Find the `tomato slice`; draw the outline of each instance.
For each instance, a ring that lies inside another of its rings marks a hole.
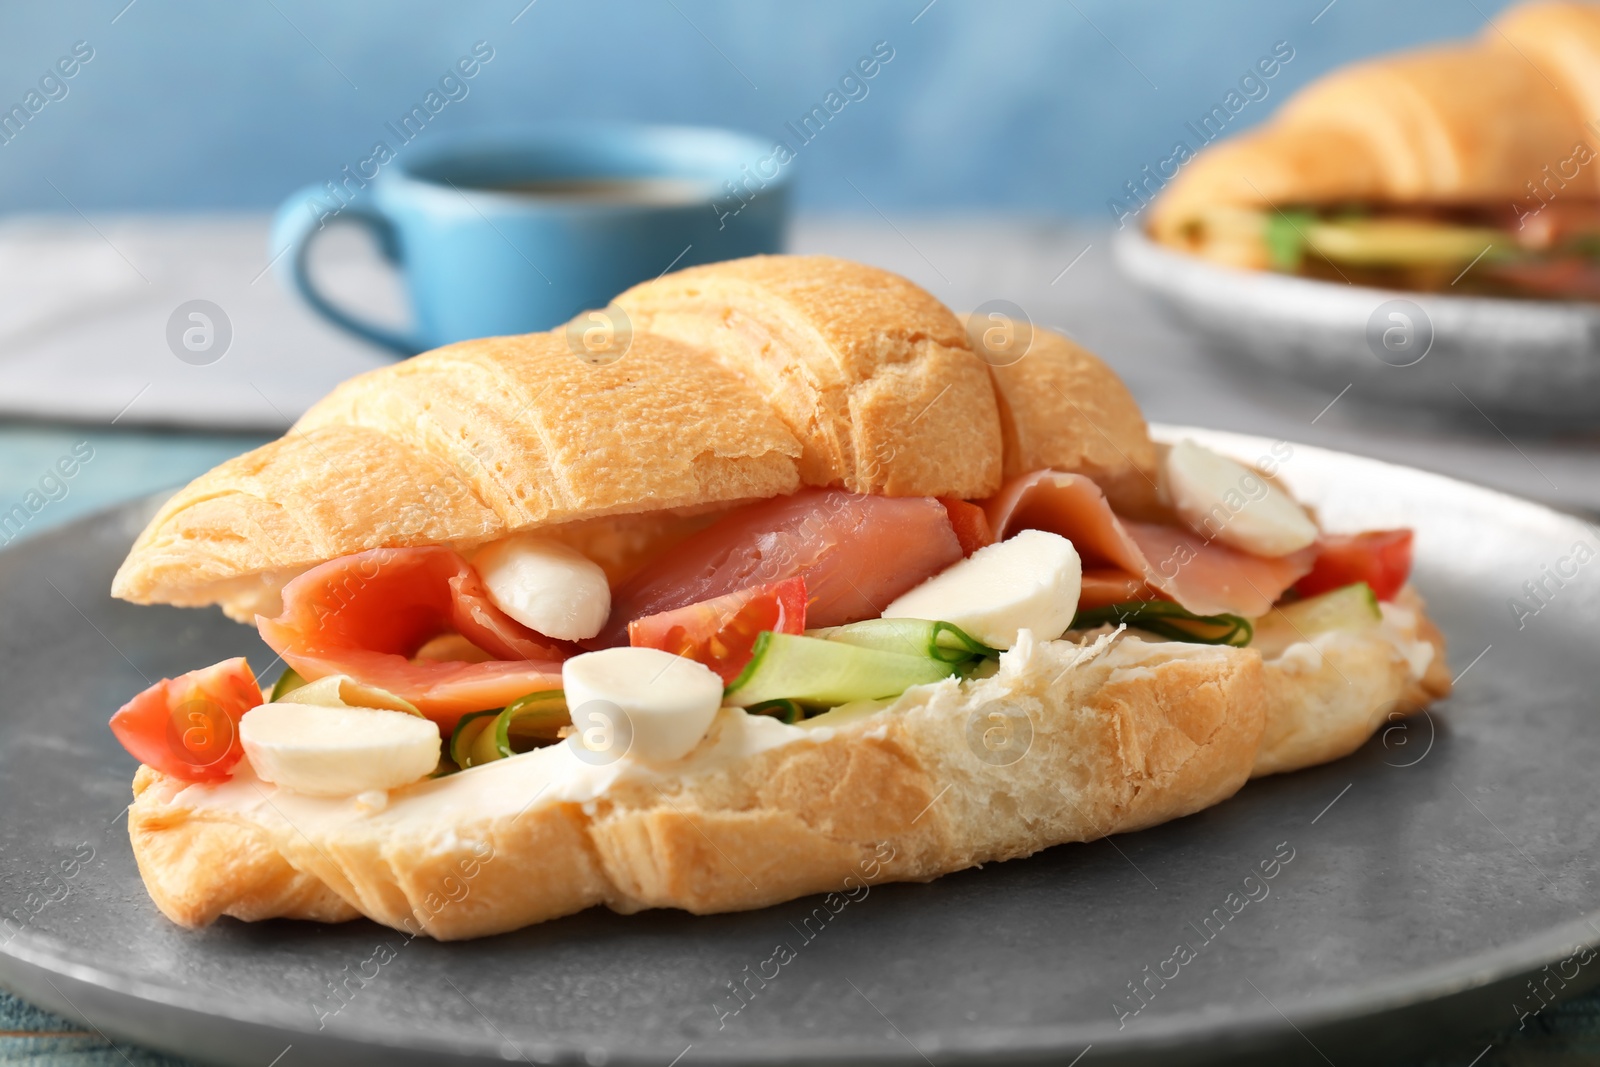
[[[159,771],[190,782],[225,781],[244,754],[237,725],[247,711],[264,702],[260,688],[244,657],[238,657],[151,685],[117,711],[110,720],[110,729],[133,757]]]
[[[963,557],[971,556],[977,550],[993,543],[995,539],[986,514],[978,505],[953,497],[938,497],[938,501],[944,506],[959,543]]]
[[[749,662],[754,644],[762,630],[801,635],[804,631],[807,599],[805,578],[798,576],[775,583],[755,586],[679,608],[634,620],[627,625],[632,646],[656,648],[693,659],[717,672],[725,684],[731,684]]]
[[[1302,596],[1313,596],[1358,582],[1367,582],[1380,600],[1391,601],[1408,579],[1412,565],[1413,530],[1395,529],[1347,535],[1325,535],[1318,545],[1319,552],[1311,571],[1297,582],[1294,588]]]

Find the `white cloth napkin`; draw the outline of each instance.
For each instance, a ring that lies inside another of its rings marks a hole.
[[[386,354],[327,325],[286,292],[268,268],[267,219],[259,216],[153,216],[86,219],[74,216],[11,217],[0,226],[0,415],[118,425],[147,424],[236,429],[282,429],[340,380],[391,361]],[[324,236],[312,264],[326,288],[367,315],[392,322],[405,316],[398,284],[358,232],[339,226]],[[221,308],[233,335],[225,353],[208,364],[179,359],[168,342],[168,324],[175,310],[190,300],[206,300]]]

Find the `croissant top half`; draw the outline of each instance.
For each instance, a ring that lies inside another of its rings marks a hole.
[[[1553,0],[1519,5],[1500,16],[1474,41],[1387,56],[1342,68],[1304,87],[1264,126],[1201,151],[1162,192],[1152,208],[1151,231],[1160,240],[1176,243],[1185,227],[1217,207],[1276,208],[1291,205],[1359,203],[1449,205],[1516,201],[1544,176],[1544,168],[1569,159],[1578,143],[1600,144],[1600,134],[1586,125],[1600,119],[1600,4]],[[1600,167],[1580,170],[1570,196],[1600,195]]]
[[[768,256],[697,267],[640,285],[616,298],[628,322],[616,359],[593,359],[562,330],[457,343],[351,379],[313,406],[282,438],[220,465],[175,494],[151,520],[113,580],[113,595],[140,603],[220,604],[237,619],[271,607],[284,580],[320,562],[372,548],[446,544],[468,547],[519,531],[652,513],[705,511],[819,485],[898,496],[986,497],[1021,468],[1056,466],[1117,482],[1146,481],[1155,457],[1142,416],[1121,382],[1099,361],[1063,337],[1038,330],[1022,358],[998,368],[975,352],[959,319],[930,294],[890,272],[828,257]]]

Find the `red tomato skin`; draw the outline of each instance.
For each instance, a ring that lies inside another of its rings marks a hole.
[[[1319,552],[1311,571],[1297,582],[1294,588],[1301,596],[1310,597],[1358,582],[1367,582],[1381,602],[1392,600],[1409,578],[1413,559],[1413,531],[1408,528],[1367,532],[1350,535],[1325,535],[1319,543]]]
[[[795,576],[767,587],[777,595],[779,612],[777,620],[772,628],[776,633],[803,634],[806,624],[808,597],[804,576]]]
[[[263,702],[261,690],[245,659],[238,657],[170,679],[162,679],[130,700],[112,716],[109,727],[128,752],[143,763],[163,773],[191,782],[214,782],[227,780],[244,753],[237,726],[244,713]]]
[[[748,663],[756,636],[763,630],[794,634],[805,632],[807,597],[804,577],[797,576],[779,582],[746,588],[715,598],[631,621],[627,627],[632,647],[650,647],[695,659],[718,673],[726,686],[738,677]]]
[[[938,501],[944,506],[959,543],[963,557],[969,557],[977,550],[994,543],[995,539],[987,515],[980,506],[954,497],[938,497]]]

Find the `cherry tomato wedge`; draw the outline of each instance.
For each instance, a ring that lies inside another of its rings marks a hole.
[[[656,648],[699,661],[720,675],[726,685],[732,682],[749,662],[755,640],[763,630],[800,635],[804,631],[807,597],[804,577],[797,576],[777,583],[751,587],[715,598],[632,621],[628,625],[630,645]]]
[[[151,685],[116,712],[110,720],[111,730],[131,755],[159,771],[190,782],[220,781],[227,779],[244,754],[237,725],[245,713],[263,702],[261,690],[245,659],[238,657]]]
[[[1392,600],[1407,580],[1412,566],[1413,531],[1409,529],[1395,529],[1347,535],[1327,535],[1318,543],[1319,553],[1311,571],[1297,582],[1294,589],[1303,596],[1313,596],[1358,582],[1367,582],[1380,601]]]
[[[973,552],[994,542],[993,532],[985,512],[978,505],[953,497],[938,497],[938,501],[944,506],[964,557],[971,556]]]

